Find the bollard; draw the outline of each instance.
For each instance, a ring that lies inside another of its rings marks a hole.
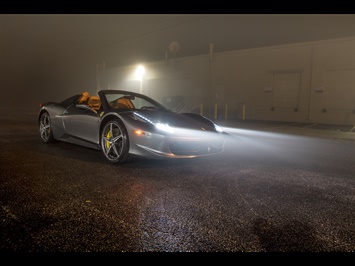
[[[225,110],[224,115],[225,120],[227,120],[228,116],[228,105],[226,102],[225,106]]]
[[[246,104],[243,104],[242,111],[242,119],[244,122],[245,118],[246,108]]]

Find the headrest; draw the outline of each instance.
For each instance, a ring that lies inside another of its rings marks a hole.
[[[91,95],[87,92],[83,92],[82,91],[81,96],[78,101],[78,103],[83,103],[87,101],[90,96]]]
[[[101,103],[100,98],[97,96],[91,96],[88,101],[88,105],[93,108],[93,109],[98,110],[100,109]]]
[[[94,104],[101,103],[100,98],[97,96],[91,96],[89,99],[88,104]]]

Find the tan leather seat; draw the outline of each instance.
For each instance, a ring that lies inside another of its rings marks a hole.
[[[131,100],[124,98],[119,98],[117,102],[115,107],[117,108],[121,108],[123,109],[127,108],[130,109],[134,109],[134,105],[133,104],[131,101]]]
[[[101,106],[101,102],[99,97],[97,96],[91,96],[88,101],[88,105],[93,109],[97,111],[99,110]]]
[[[90,98],[90,94],[87,92],[83,92],[82,91],[81,96],[78,101],[78,104],[83,104],[87,103],[88,99]]]

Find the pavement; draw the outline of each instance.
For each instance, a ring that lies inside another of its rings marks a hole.
[[[354,227],[355,199],[354,160],[355,142],[336,139],[353,139],[355,133],[350,126],[325,125],[303,123],[260,121],[215,121],[223,127],[231,127],[230,131],[237,135],[240,130],[243,141],[230,141],[225,153],[195,161],[166,162],[147,160],[139,160],[123,165],[111,165],[100,152],[68,144],[41,145],[38,135],[37,121],[34,115],[0,119],[0,253],[69,252],[115,252],[231,252],[236,253],[277,252],[320,252],[344,253],[355,251]],[[317,137],[336,138],[331,142]],[[293,137],[297,133],[308,137]],[[266,132],[271,134],[257,134]]]
[[[216,120],[215,123],[223,127],[230,127],[243,129],[250,130],[254,130],[288,134],[301,135],[315,137],[321,137],[326,138],[348,140],[355,140],[355,126],[351,125],[317,124],[319,123],[305,122],[286,122],[272,121],[250,120],[236,120],[220,121]]]

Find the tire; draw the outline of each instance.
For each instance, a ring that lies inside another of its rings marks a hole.
[[[127,132],[124,126],[121,121],[115,120],[109,120],[104,126],[101,133],[101,148],[105,156],[110,162],[115,163],[122,163],[126,162],[130,159],[129,150],[129,141]]]
[[[51,121],[48,112],[43,112],[40,117],[39,122],[39,130],[40,136],[42,141],[46,143],[54,142],[53,131],[51,125]]]

